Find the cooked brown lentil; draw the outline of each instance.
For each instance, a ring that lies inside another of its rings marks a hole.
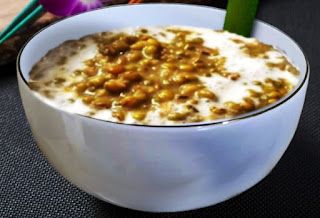
[[[142,29],[138,35],[130,35],[123,33],[116,34],[102,33],[94,37],[100,51],[95,57],[84,62],[86,68],[79,70],[75,70],[72,75],[79,80],[64,89],[74,93],[86,104],[92,108],[92,115],[96,110],[111,108],[113,117],[122,122],[129,112],[136,121],[143,121],[154,103],[164,110],[161,115],[172,121],[199,122],[206,119],[199,114],[197,108],[192,105],[198,103],[200,99],[217,102],[219,100],[215,94],[204,86],[198,77],[203,76],[209,77],[216,74],[233,81],[240,79],[242,74],[235,72],[228,72],[225,68],[226,58],[217,55],[221,52],[217,49],[206,47],[202,38],[188,39],[189,31],[173,29],[167,30],[175,34],[175,38],[169,43],[165,43],[148,34],[147,29]],[[263,82],[255,81],[255,85],[260,87],[263,92],[248,89],[249,97],[244,98],[242,102],[226,102],[222,107],[214,107],[210,108],[212,120],[236,115],[254,110],[275,102],[289,92],[293,87],[287,81],[282,79],[277,80],[267,79]],[[239,39],[231,39],[235,43],[240,44],[243,52],[252,57],[268,58],[266,52],[273,50],[272,46],[259,42],[247,43]],[[296,75],[300,72],[284,57],[280,63],[267,62],[267,66],[271,68],[277,68],[281,70],[287,70]],[[167,107],[170,101],[191,103],[184,112],[169,111]],[[33,81],[43,76],[39,72],[31,75],[30,87],[34,90],[39,90],[40,85]],[[52,84],[56,86],[65,84],[65,78],[56,77]],[[67,59],[64,55],[57,63],[61,65],[66,63]],[[52,98],[52,93],[47,90],[42,91],[47,97]]]

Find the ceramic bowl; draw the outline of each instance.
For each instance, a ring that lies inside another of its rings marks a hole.
[[[253,36],[266,43],[275,45],[287,53],[301,71],[300,83],[289,95],[274,104],[259,110],[231,119],[207,123],[176,126],[143,126],[120,124],[90,118],[51,107],[36,97],[27,85],[28,75],[33,65],[50,50],[66,40],[78,38],[88,34],[131,26],[174,25],[186,25],[218,29],[222,29],[225,11],[211,7],[176,4],[148,4],[146,5],[118,6],[97,10],[68,18],[58,22],[42,30],[31,39],[21,51],[17,64],[19,88],[26,115],[38,145],[49,161],[65,178],[84,191],[113,204],[137,210],[155,212],[168,212],[189,210],[213,205],[226,200],[250,188],[266,176],[277,163],[290,143],[297,127],[305,98],[309,72],[308,64],[302,51],[292,39],[276,28],[260,21],[256,21]]]

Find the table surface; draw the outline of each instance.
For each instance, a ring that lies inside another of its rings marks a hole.
[[[7,24],[8,25],[13,18],[28,2],[28,0],[11,1],[5,0],[0,0],[0,8],[2,8],[2,10],[0,10],[0,30],[4,28]],[[3,9],[4,8],[6,9]]]
[[[258,17],[282,29],[295,39],[304,49],[310,61],[311,67],[311,79],[305,106],[298,129],[292,142],[279,163],[271,173],[261,182],[249,190],[232,199],[214,206],[188,212],[165,214],[151,214],[134,211],[117,207],[101,201],[81,191],[68,182],[51,167],[36,146],[22,108],[16,80],[14,64],[0,67],[0,148],[0,217],[153,217],[196,217],[200,218],[211,217],[320,217],[320,130],[319,126],[320,120],[320,63],[319,59],[320,35],[320,5],[318,0],[263,0],[261,6]]]

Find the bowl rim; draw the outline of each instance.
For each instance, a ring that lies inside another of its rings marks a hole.
[[[306,66],[306,71],[302,80],[300,79],[299,85],[287,95],[274,103],[254,111],[242,114],[234,117],[202,122],[194,123],[189,123],[173,125],[157,125],[137,124],[123,123],[111,121],[95,118],[85,115],[67,111],[61,109],[48,104],[42,101],[42,102],[50,107],[60,111],[64,113],[70,114],[88,119],[97,121],[104,122],[115,125],[137,127],[164,128],[184,128],[212,126],[220,125],[224,125],[232,123],[250,118],[255,117],[268,112],[284,104],[298,93],[305,84],[310,73],[310,65],[304,51],[300,45],[286,33],[278,28],[268,23],[258,19],[255,19],[255,21],[263,24],[277,31],[286,36],[294,43],[295,43],[302,53],[305,60]],[[167,5],[173,6],[177,6],[212,9],[222,12],[227,11],[224,9],[203,5],[197,5],[182,3],[142,3],[144,4],[124,5],[114,5],[106,7],[96,9],[82,13],[66,17],[52,23],[36,32],[33,36],[29,38],[19,51],[16,62],[16,68],[19,75],[22,80],[29,89],[31,91],[27,81],[22,72],[20,63],[22,54],[29,43],[38,35],[42,32],[54,25],[68,19],[79,16],[96,11],[103,10],[107,10],[111,8],[118,7],[136,7],[155,6],[159,5],[163,6]]]

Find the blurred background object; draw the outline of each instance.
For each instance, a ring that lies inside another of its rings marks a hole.
[[[0,18],[1,16],[0,23],[0,30],[2,30],[12,19],[16,14],[18,14],[22,7],[28,3],[30,1],[26,0],[21,0],[13,2],[6,0],[0,0],[0,9],[1,7],[0,14]]]
[[[58,18],[48,13],[43,13],[43,15],[33,23],[19,31],[19,32],[9,39],[3,44],[0,45],[0,65],[7,63],[11,61],[14,61],[20,49],[27,40],[35,33],[42,28],[46,26]],[[13,18],[17,15],[28,2],[28,0],[11,1],[5,0],[0,0],[0,31],[7,25],[11,22]]]

